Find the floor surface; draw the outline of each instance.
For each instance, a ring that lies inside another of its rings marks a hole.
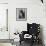
[[[31,43],[30,44],[28,43],[22,42],[21,45],[18,46],[32,46],[30,45]],[[33,46],[44,46],[41,44],[35,44]]]

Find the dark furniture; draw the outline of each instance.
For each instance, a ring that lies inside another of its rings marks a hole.
[[[34,42],[39,44],[40,39],[39,38],[40,28],[40,24],[33,23],[31,24],[27,23],[27,31],[22,31],[22,34],[18,35],[20,36],[20,45],[22,41],[29,42],[31,43],[31,46],[32,46]],[[26,40],[24,37],[25,34],[28,34],[33,36],[29,39],[27,38]]]
[[[43,3],[43,0],[40,1]]]

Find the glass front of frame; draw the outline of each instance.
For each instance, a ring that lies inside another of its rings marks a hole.
[[[27,19],[27,8],[16,8],[16,20],[19,21],[26,21]]]

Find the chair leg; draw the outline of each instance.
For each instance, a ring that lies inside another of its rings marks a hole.
[[[21,42],[20,40],[20,44],[21,46]]]
[[[32,42],[30,46],[33,46],[33,42]]]
[[[34,42],[32,38],[31,45],[29,46],[33,46]]]

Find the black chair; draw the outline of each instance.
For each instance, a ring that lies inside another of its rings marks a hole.
[[[33,41],[37,41],[39,44],[39,38],[40,28],[40,24],[33,23],[31,24],[27,24],[27,29],[29,34],[32,35]]]
[[[33,23],[31,24],[27,23],[27,31],[22,31],[22,34],[18,35],[20,36],[20,45],[23,40],[24,42],[24,35],[27,34],[32,35],[32,38],[28,41],[31,41],[32,46],[34,42],[38,42],[39,44],[39,38],[40,28],[40,24]]]

